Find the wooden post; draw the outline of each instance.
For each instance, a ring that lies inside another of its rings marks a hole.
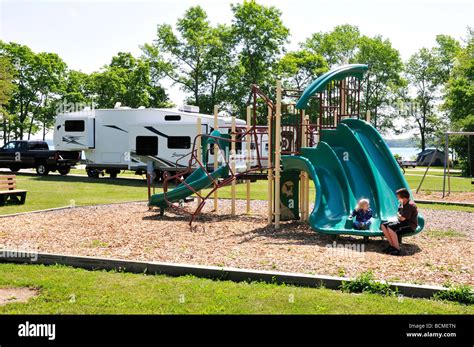
[[[214,163],[214,170],[215,172],[218,168],[218,154],[219,148],[217,144],[214,144],[214,159],[213,157]],[[216,104],[214,107],[214,130],[218,130],[218,107]],[[219,191],[215,190],[214,195],[214,211],[218,211],[218,192]]]
[[[371,121],[371,115],[370,110],[367,110],[366,114],[366,118],[365,120],[370,123]]]
[[[252,138],[249,132],[251,128],[251,108],[249,105],[247,108],[247,124],[246,128],[247,132],[246,139],[246,169],[249,170],[251,169],[251,144]],[[246,179],[246,213],[249,214],[251,213],[250,200],[250,196],[251,184],[250,179]]]
[[[342,79],[340,85],[340,99],[341,103],[340,108],[340,112],[341,116],[347,115],[346,108],[347,110],[346,92],[347,88],[346,87],[346,79]]]
[[[275,203],[275,229],[279,229],[280,225],[280,183],[281,167],[280,169],[281,161],[281,114],[282,94],[282,90],[281,81],[277,81],[276,98],[275,128],[275,163],[274,167],[275,183],[275,195],[274,199]]]
[[[274,213],[273,206],[274,208],[273,201],[273,181],[272,158],[272,149],[271,145],[272,129],[272,110],[269,106],[267,112],[268,113],[267,117],[268,127],[268,152],[267,150],[268,156],[267,165],[268,169],[267,170],[268,190],[267,195],[268,193],[268,219],[267,221],[270,226],[273,221],[273,211]]]
[[[231,129],[231,167],[232,173],[235,174],[236,166],[235,160],[236,154],[236,142],[235,144],[236,136],[236,125],[235,116],[232,116]],[[236,188],[236,180],[235,177],[232,181],[231,188],[231,215],[235,217],[236,208],[235,210]]]
[[[200,160],[202,160],[202,155],[201,140],[202,124],[201,119],[202,118],[198,117],[197,122],[197,138],[196,142],[197,150],[197,158]],[[197,200],[198,204],[198,205],[202,202],[200,197],[199,196]],[[198,191],[199,194],[202,192]]]
[[[320,118],[319,115],[316,119],[316,132],[317,130],[316,139],[315,137],[316,144],[318,144],[320,140],[320,134],[321,130],[320,125]]]

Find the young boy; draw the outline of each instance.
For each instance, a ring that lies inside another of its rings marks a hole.
[[[386,222],[382,223],[381,228],[390,245],[389,247],[384,250],[388,254],[397,256],[401,254],[401,249],[398,241],[398,237],[415,231],[418,225],[418,214],[417,207],[414,202],[410,200],[410,194],[408,190],[404,188],[396,190],[396,194],[400,203],[397,214],[398,222]]]

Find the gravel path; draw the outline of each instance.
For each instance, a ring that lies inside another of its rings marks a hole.
[[[335,244],[331,237],[316,233],[307,226],[294,222],[285,222],[278,232],[267,227],[265,213],[268,205],[263,201],[252,201],[252,215],[239,214],[234,218],[229,217],[230,200],[219,200],[219,213],[211,213],[212,201],[207,204],[199,221],[194,223],[194,231],[188,227],[189,216],[167,212],[163,218],[155,211],[149,211],[144,203],[130,203],[92,207],[80,207],[72,209],[11,217],[0,218],[0,247],[17,248],[54,253],[210,265],[334,275],[354,276],[371,268],[377,278],[418,283],[443,284],[447,282],[474,285],[473,271],[474,253],[474,213],[423,209],[427,228],[420,234],[406,239],[403,258],[385,255],[380,251],[388,244],[380,238],[373,239],[365,245],[359,237],[340,237]],[[237,201],[238,214],[245,210],[245,201]]]

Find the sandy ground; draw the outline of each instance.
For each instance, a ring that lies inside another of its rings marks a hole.
[[[425,231],[418,235],[404,239],[404,255],[400,257],[385,255],[380,251],[388,244],[380,238],[374,238],[366,245],[361,237],[339,237],[336,242],[329,236],[316,233],[306,225],[293,222],[284,222],[279,232],[267,227],[265,213],[267,206],[265,201],[252,201],[253,214],[249,216],[242,214],[245,209],[245,201],[237,201],[238,216],[230,217],[230,200],[220,200],[218,213],[209,212],[213,202],[208,202],[200,219],[194,223],[194,229],[189,229],[189,215],[167,212],[163,218],[155,211],[149,211],[144,203],[131,203],[92,207],[79,207],[74,209],[0,218],[0,247],[66,254],[209,265],[333,275],[354,276],[370,269],[377,278],[398,281],[439,284],[452,283],[474,284],[473,270],[474,256],[474,214],[466,212],[423,210],[426,221]]]
[[[0,288],[0,306],[2,306],[11,303],[22,303],[26,302],[33,297],[38,296],[38,290],[31,288]]]
[[[420,200],[429,200],[438,201],[457,202],[470,203],[474,204],[474,192],[453,192],[443,198],[442,196],[442,192],[433,192],[430,194],[428,194],[421,192],[417,194],[414,193],[415,200],[419,199]]]

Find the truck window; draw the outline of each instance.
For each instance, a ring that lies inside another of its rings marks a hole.
[[[29,143],[29,149],[32,150],[49,150],[47,143],[43,142],[35,142],[33,143]]]
[[[190,137],[182,136],[169,136],[168,139],[168,148],[173,149],[189,149],[191,146],[191,139]]]
[[[3,147],[4,150],[12,150],[16,149],[16,143],[14,142],[10,142],[6,144]]]
[[[136,151],[137,155],[157,155],[158,153],[158,137],[154,136],[137,136],[136,139]]]
[[[65,121],[65,131],[68,132],[84,132],[85,128],[85,124],[84,120],[69,120]]]

